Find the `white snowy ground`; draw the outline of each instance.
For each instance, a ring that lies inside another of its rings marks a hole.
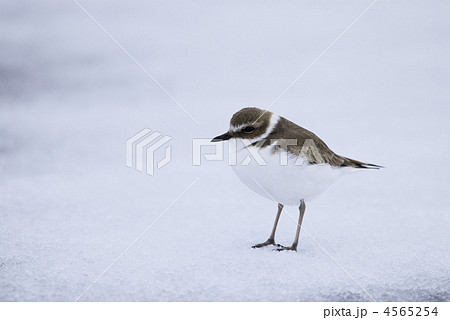
[[[0,7],[0,301],[74,301],[150,226],[193,181],[200,179],[80,300],[92,301],[370,301],[364,289],[377,300],[450,301],[450,243],[449,58],[450,6],[445,1],[380,1],[274,106],[272,110],[316,132],[336,153],[386,166],[385,170],[365,172],[345,177],[314,202],[308,203],[304,227],[320,246],[303,231],[298,252],[274,252],[269,248],[254,250],[250,246],[268,238],[277,206],[246,189],[233,174],[226,162],[205,162],[197,168],[191,165],[191,138],[210,138],[227,130],[229,117],[243,105],[269,106],[356,18],[372,1],[284,1],[209,2],[199,1],[79,1],[199,122],[199,127],[71,0],[29,1],[3,0]],[[125,140],[145,127],[172,136],[173,161],[152,177],[125,166]],[[276,238],[281,244],[291,244],[296,225],[284,213]],[[296,218],[296,208],[286,208]]]

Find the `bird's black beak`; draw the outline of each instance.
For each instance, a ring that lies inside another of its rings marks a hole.
[[[217,142],[221,141],[228,140],[233,137],[227,132],[223,134],[216,137],[211,140],[211,142]]]

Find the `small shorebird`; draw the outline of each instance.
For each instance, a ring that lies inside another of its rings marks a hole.
[[[276,245],[278,251],[287,250],[292,250],[296,251],[302,222],[306,207],[305,202],[317,196],[333,183],[337,178],[345,173],[360,169],[378,169],[383,167],[376,165],[362,162],[341,156],[335,153],[318,137],[313,133],[282,117],[268,111],[253,107],[242,109],[233,115],[228,132],[214,138],[212,142],[222,141],[232,139],[240,139],[245,146],[237,150],[237,165],[231,166],[239,179],[249,188],[262,196],[278,202],[278,210],[272,231],[267,241],[253,246],[253,248],[259,248],[271,245]],[[294,205],[299,206],[299,219],[294,242],[289,248],[275,243],[275,234],[278,222],[284,205]],[[253,161],[249,158],[248,153],[261,156],[258,161]]]

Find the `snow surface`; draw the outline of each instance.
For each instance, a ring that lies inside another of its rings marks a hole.
[[[199,1],[79,1],[199,122],[199,127],[72,1],[48,0],[42,1],[2,0],[0,7],[0,301],[73,301],[79,297],[198,177],[198,181],[79,301],[370,301],[362,287],[378,301],[450,301],[450,207],[449,52],[450,4],[442,1],[379,1],[272,109],[277,113],[315,132],[337,153],[363,161],[384,165],[386,169],[345,176],[315,201],[308,203],[303,226],[315,241],[302,231],[298,252],[275,252],[268,248],[253,250],[250,245],[267,240],[276,212],[276,205],[252,192],[239,182],[225,161],[203,161],[201,166],[191,166],[192,138],[211,138],[226,131],[231,115],[245,105],[268,106],[325,50],[372,1],[284,1],[207,2]],[[151,177],[125,166],[125,140],[146,127],[172,136],[173,161]],[[277,234],[277,242],[290,246],[296,225],[283,213]],[[287,207],[288,212],[296,219],[296,208]]]

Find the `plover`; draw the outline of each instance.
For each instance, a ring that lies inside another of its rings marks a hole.
[[[232,116],[228,132],[214,138],[212,142],[234,139],[240,140],[243,144],[243,148],[237,148],[237,162],[232,167],[239,179],[249,188],[262,196],[277,202],[278,208],[272,231],[267,241],[253,246],[253,248],[259,248],[271,245],[277,246],[277,251],[288,250],[296,251],[302,222],[306,207],[305,202],[317,196],[333,183],[340,175],[359,169],[378,169],[383,167],[376,165],[362,162],[338,155],[331,150],[320,138],[313,133],[282,117],[268,111],[253,107],[248,107],[240,110]],[[289,247],[282,246],[275,243],[275,234],[278,222],[284,205],[295,205],[299,207],[299,218],[294,243]],[[258,155],[259,161],[249,158],[249,154]]]

